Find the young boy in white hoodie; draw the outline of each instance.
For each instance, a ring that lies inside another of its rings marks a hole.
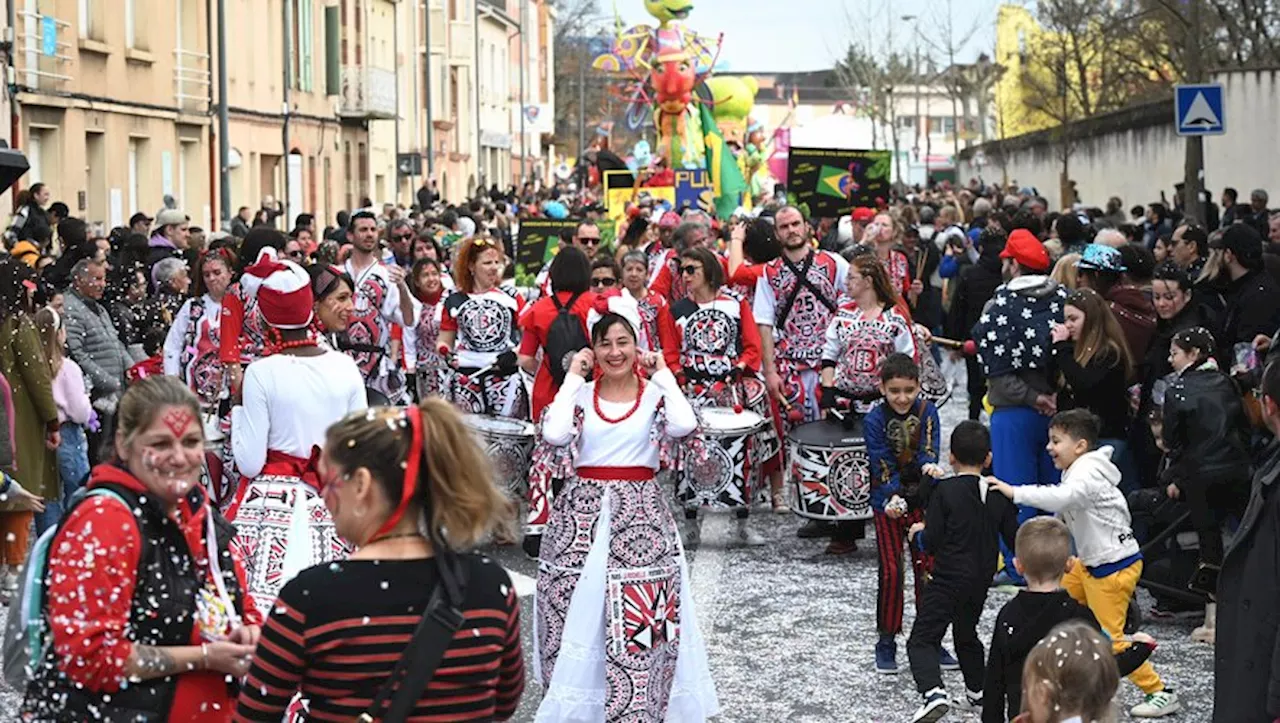
[[[1078,553],[1060,584],[1074,599],[1088,607],[1114,642],[1117,651],[1127,647],[1124,631],[1129,603],[1143,569],[1142,555],[1131,528],[1131,516],[1124,496],[1118,487],[1122,474],[1111,460],[1112,448],[1108,445],[1095,450],[1099,432],[1099,419],[1086,409],[1076,409],[1056,414],[1050,423],[1048,453],[1062,474],[1060,485],[1013,486],[992,479],[989,486],[1017,503],[1057,513],[1071,532]],[[1175,693],[1167,688],[1148,660],[1127,677],[1145,692],[1145,699],[1129,711],[1134,717],[1159,718],[1181,709]]]

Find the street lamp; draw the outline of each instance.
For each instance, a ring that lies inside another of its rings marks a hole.
[[[920,47],[920,36],[918,24],[919,16],[911,14],[905,14],[900,17],[903,22],[913,22],[914,52],[914,62],[913,67],[915,103],[915,136],[913,146],[913,152],[919,161],[921,116],[921,96]],[[925,184],[928,184],[927,163],[926,156],[926,177]]]

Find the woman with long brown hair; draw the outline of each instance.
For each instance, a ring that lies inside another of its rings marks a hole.
[[[46,361],[52,375],[52,394],[58,410],[60,443],[56,451],[61,496],[53,501],[52,505],[62,504],[53,514],[43,514],[37,520],[38,533],[59,520],[63,511],[69,509],[72,496],[85,482],[90,470],[86,429],[95,416],[82,370],[76,362],[66,356],[66,330],[64,316],[50,307],[45,307],[35,314],[35,322],[40,335]]]
[[[475,721],[507,720],[514,714],[524,686],[518,599],[510,577],[494,559],[468,552],[505,520],[506,499],[493,483],[491,465],[454,409],[444,400],[430,399],[406,408],[381,407],[351,414],[328,428],[319,468],[325,502],[339,533],[357,551],[344,562],[312,566],[284,586],[264,630],[239,701],[235,721],[280,721],[286,712],[302,706],[291,702],[300,693],[311,719],[354,720],[367,711],[373,719]],[[425,629],[420,635],[444,634],[450,639],[443,660],[423,689],[405,692],[401,717],[385,716],[386,693],[421,621],[435,604],[459,614],[452,630]]]
[[[453,403],[464,412],[528,420],[530,415],[529,397],[517,366],[517,348],[520,337],[518,321],[525,307],[524,299],[499,287],[507,261],[501,241],[482,235],[469,239],[460,249],[452,269],[458,290],[446,297],[438,339],[440,348],[446,351],[457,372],[451,395]]]
[[[1128,461],[1128,427],[1130,407],[1127,388],[1134,366],[1124,333],[1106,301],[1099,293],[1087,287],[1073,292],[1067,297],[1063,312],[1064,322],[1053,326],[1051,333],[1054,361],[1062,376],[1063,383],[1058,399],[1058,410],[1085,408],[1100,419],[1099,443],[1113,447],[1112,459],[1122,472],[1125,491],[1137,484],[1136,475]]]

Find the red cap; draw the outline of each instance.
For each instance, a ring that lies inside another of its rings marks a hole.
[[[1049,256],[1043,244],[1029,231],[1025,229],[1016,229],[1009,236],[1004,248],[1000,254],[1000,258],[1011,258],[1023,266],[1036,271],[1047,271],[1050,266]]]
[[[867,207],[856,207],[852,213],[852,221],[859,223],[866,223],[872,221],[875,217],[876,213],[874,209]]]

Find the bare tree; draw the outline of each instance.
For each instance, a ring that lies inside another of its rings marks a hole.
[[[1110,0],[1041,0],[1036,11],[1043,30],[1027,47],[1020,79],[1027,92],[1023,99],[1028,109],[1052,126],[1061,163],[1060,190],[1063,207],[1073,202],[1069,181],[1070,158],[1074,150],[1077,121],[1120,108],[1136,100],[1148,97],[1155,89],[1167,86],[1163,78],[1150,72],[1151,63],[1135,61],[1131,56],[1140,52],[1132,35],[1135,25],[1131,9]]]
[[[886,128],[893,151],[899,179],[902,175],[900,156],[900,130],[897,123],[894,99],[894,90],[911,83],[918,85],[919,75],[911,57],[891,50],[883,57],[877,57],[862,43],[851,43],[842,59],[837,61],[834,71],[834,79],[845,92],[850,101],[873,121],[873,145],[877,145],[876,136],[879,127]]]
[[[586,127],[605,118],[606,109],[610,107],[608,84],[591,67],[596,49],[608,48],[608,42],[592,42],[595,38],[605,39],[607,20],[599,11],[598,0],[549,0],[557,15],[553,40],[554,47],[555,127],[556,135],[562,139],[579,138]],[[578,148],[577,156],[581,157],[584,148]]]
[[[931,25],[937,29],[937,33],[922,32],[921,38],[933,52],[946,59],[947,66],[939,77],[952,103],[953,155],[958,159],[960,134],[963,120],[967,121],[969,100],[975,90],[974,84],[965,75],[957,65],[956,56],[973,38],[982,26],[981,18],[991,14],[976,12],[971,23],[958,28],[954,16],[951,0],[946,0],[945,4],[935,4]],[[985,119],[978,120],[985,126]],[[960,112],[962,107],[964,111],[963,117]]]

